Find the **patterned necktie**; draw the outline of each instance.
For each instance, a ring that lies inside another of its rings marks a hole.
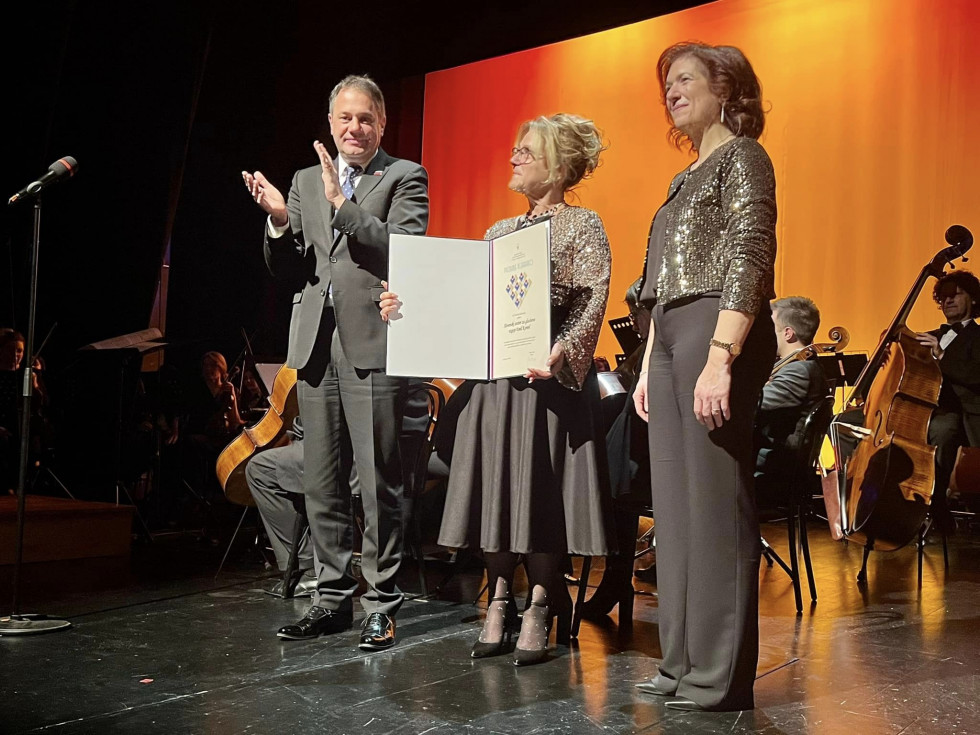
[[[342,194],[349,200],[353,200],[354,190],[354,180],[356,176],[360,175],[363,169],[359,166],[349,166],[346,171],[346,176],[344,181],[342,184]]]

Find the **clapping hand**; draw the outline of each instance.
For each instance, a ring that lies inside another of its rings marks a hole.
[[[280,191],[259,171],[252,173],[242,170],[242,177],[253,199],[271,218],[273,225],[282,227],[288,224],[288,215],[285,201]]]
[[[323,144],[318,140],[313,143],[314,149],[318,156],[321,166],[321,177],[324,187],[324,193],[327,200],[335,209],[339,209],[342,204],[347,200],[343,194],[338,173],[328,152]]]

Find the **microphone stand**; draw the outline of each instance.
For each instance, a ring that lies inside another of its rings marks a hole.
[[[27,364],[23,370],[23,381],[19,468],[17,491],[17,523],[15,561],[13,575],[13,593],[12,612],[10,616],[0,618],[0,636],[28,635],[50,632],[71,627],[70,622],[37,614],[21,614],[19,607],[19,587],[23,553],[23,542],[25,518],[25,504],[33,380],[33,364]],[[33,233],[31,259],[28,321],[24,354],[29,361],[33,359],[33,350],[39,257],[39,244],[41,205],[41,196],[37,194],[34,204]]]

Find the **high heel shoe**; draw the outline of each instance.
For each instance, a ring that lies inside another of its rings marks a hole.
[[[524,612],[520,635],[515,650],[515,666],[525,666],[540,663],[547,659],[548,643],[555,618],[557,617],[556,642],[562,645],[569,645],[570,641],[571,611],[572,611],[571,600],[565,595],[566,604],[561,604],[557,612],[550,606],[548,601],[532,601],[529,607]]]
[[[498,655],[505,652],[511,641],[513,634],[519,627],[516,603],[513,596],[507,596],[491,598],[488,608],[483,630],[480,637],[487,637],[491,640],[478,640],[473,646],[471,653],[471,658],[483,658]],[[499,638],[495,635],[495,630],[499,625],[501,632]]]

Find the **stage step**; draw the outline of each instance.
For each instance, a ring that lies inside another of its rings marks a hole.
[[[127,556],[130,551],[133,506],[41,496],[27,496],[26,503],[23,562],[38,562],[109,556]],[[17,501],[15,496],[2,496],[0,500],[0,565],[13,564],[15,556]]]

